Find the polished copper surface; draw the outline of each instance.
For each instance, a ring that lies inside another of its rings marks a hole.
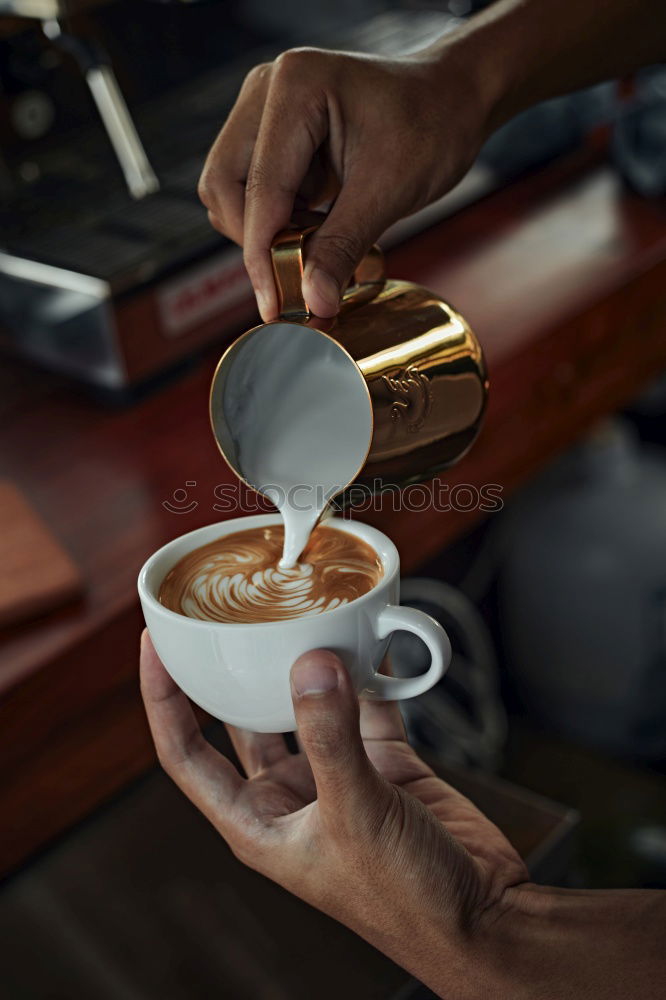
[[[370,393],[373,412],[373,437],[365,465],[350,487],[361,484],[374,490],[426,480],[461,458],[477,436],[486,406],[488,380],[481,346],[465,319],[436,294],[412,282],[385,279],[382,251],[374,245],[356,270],[353,284],[344,294],[339,315],[329,321],[311,315],[301,291],[305,239],[317,226],[281,231],[273,242],[272,259],[279,300],[280,320],[306,325],[334,339],[351,356]],[[218,425],[220,408],[211,406],[212,427],[223,455],[238,474],[236,457]],[[228,362],[241,338],[226,351],[214,377],[210,400],[220,395]]]
[[[310,226],[299,230],[283,230],[274,238],[271,250],[271,257],[278,295],[278,310],[281,318],[288,321],[304,322],[308,320],[310,312],[302,293],[303,259],[303,246],[306,238],[317,226]]]
[[[405,484],[430,478],[462,456],[472,443],[479,429],[486,404],[488,381],[481,347],[465,319],[435,294],[411,282],[387,280],[381,289],[368,300],[347,310],[345,301],[340,315],[329,331],[351,355],[367,383],[373,404],[374,432],[369,455],[358,481],[376,489],[377,482]]]

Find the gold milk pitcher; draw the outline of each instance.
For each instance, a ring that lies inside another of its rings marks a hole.
[[[285,345],[298,342],[289,336],[298,332],[303,343],[303,327],[311,331],[306,344],[347,355],[351,370],[369,396],[371,410],[369,438],[354,478],[341,485],[342,501],[358,485],[372,492],[427,480],[458,460],[471,447],[480,427],[487,400],[488,380],[481,346],[465,319],[436,294],[412,282],[386,278],[382,251],[374,245],[356,270],[353,284],[345,291],[338,316],[330,320],[312,316],[302,295],[303,258],[307,237],[317,226],[282,231],[274,238],[271,254],[279,301],[279,319],[244,333],[224,352],[213,378],[210,399],[211,425],[222,454],[239,477],[255,489],[259,487],[244,476],[237,432],[227,402],[231,384],[243,381],[250,386],[254,373],[275,367],[275,379],[282,379],[282,393],[290,393],[289,372],[299,365],[300,346],[293,359],[285,361]]]

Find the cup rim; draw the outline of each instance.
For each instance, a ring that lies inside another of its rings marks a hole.
[[[250,520],[253,526],[281,524],[282,520],[280,513],[268,513],[240,517],[206,525],[180,535],[161,546],[145,561],[138,575],[137,588],[141,602],[149,605],[153,611],[170,620],[176,620],[194,627],[242,630],[251,630],[267,628],[298,628],[301,622],[325,616],[328,622],[329,616],[340,615],[353,607],[360,606],[376,597],[378,591],[392,581],[399,572],[400,563],[398,550],[392,541],[379,530],[361,522],[348,521],[342,518],[330,518],[325,521],[327,526],[334,526],[339,530],[345,530],[368,542],[381,560],[384,572],[381,578],[372,589],[350,602],[315,616],[308,615],[283,621],[253,622],[224,622],[193,618],[171,610],[162,605],[147,583],[147,578],[154,565],[167,551],[178,543],[218,527],[224,530],[222,536],[237,530],[244,530],[242,525]],[[193,545],[189,552],[198,546]]]

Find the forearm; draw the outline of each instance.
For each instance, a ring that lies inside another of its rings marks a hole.
[[[563,4],[560,0],[499,0],[429,50],[436,59],[439,53],[448,60],[454,48],[461,61],[459,69],[481,88],[488,108],[488,132],[525,108],[539,101],[629,73],[651,63],[666,60],[666,4],[661,0],[582,0]]]
[[[482,915],[477,927],[471,930],[458,967],[431,947],[423,968],[415,973],[439,995],[450,1000],[485,1000],[490,995],[495,1000],[602,1000],[626,1000],[630,997],[651,1000],[662,998],[666,984],[666,893],[653,891],[583,891],[554,889],[528,884],[507,890],[503,902]]]

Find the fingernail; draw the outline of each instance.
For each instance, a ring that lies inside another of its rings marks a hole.
[[[305,276],[312,290],[309,296],[304,297],[312,299],[312,293],[313,291],[320,301],[313,310],[317,314],[323,314],[332,311],[337,312],[339,306],[340,292],[337,282],[329,274],[319,267],[314,267],[311,271],[306,272]],[[325,307],[323,311],[321,307],[322,302]]]
[[[338,678],[337,671],[332,667],[317,660],[307,659],[293,667],[292,680],[295,692],[298,696],[318,695],[327,693],[336,689],[338,685]]]

